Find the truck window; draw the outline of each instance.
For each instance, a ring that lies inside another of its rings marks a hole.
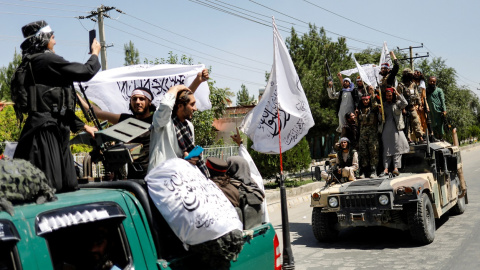
[[[37,219],[36,225],[37,235],[45,237],[54,269],[64,270],[77,269],[110,269],[115,266],[121,269],[129,269],[132,264],[132,256],[128,242],[122,222],[125,218],[125,214],[120,206],[113,202],[103,202],[76,206],[59,209],[39,214],[36,219]]]
[[[61,229],[45,235],[51,258],[54,269],[111,269],[114,265],[122,269],[124,269],[131,264],[131,254],[122,224],[118,221],[100,221]]]
[[[17,270],[22,269],[19,258],[18,251],[16,245],[20,238],[18,233],[12,222],[8,220],[0,220],[0,270],[8,270],[13,269]]]

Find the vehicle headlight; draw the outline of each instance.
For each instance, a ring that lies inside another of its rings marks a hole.
[[[387,195],[383,194],[379,196],[378,199],[379,203],[382,205],[387,205],[389,202],[389,197]]]
[[[328,199],[328,203],[331,208],[335,208],[338,207],[338,198],[336,197],[331,197]]]

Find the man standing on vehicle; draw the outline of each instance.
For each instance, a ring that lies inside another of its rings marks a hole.
[[[406,127],[404,130],[406,137],[410,144],[414,144],[410,134],[410,129],[412,130],[419,143],[423,143],[425,142],[423,138],[424,134],[417,111],[418,106],[421,104],[420,99],[420,95],[416,84],[413,80],[414,74],[412,70],[408,68],[405,68],[402,73],[402,80],[398,86],[398,92],[404,96],[408,103],[408,105],[406,106],[404,114]]]
[[[383,96],[385,94],[385,90],[390,87],[395,87],[395,78],[399,70],[399,66],[398,61],[393,51],[390,51],[390,55],[393,62],[394,64],[392,69],[388,63],[383,63],[381,66],[380,74],[382,77],[380,84],[381,91]]]
[[[197,111],[196,102],[193,91],[183,85],[177,85],[170,88],[161,101],[158,110],[154,113],[151,131],[150,158],[148,170],[151,170],[163,161],[173,158],[185,158],[191,150],[195,147],[194,136],[194,128],[192,123],[190,122],[193,117],[193,113]],[[192,164],[196,165],[208,179],[209,173],[204,161],[200,156],[187,160]]]
[[[445,118],[447,113],[446,111],[445,98],[443,90],[437,87],[436,88],[437,78],[434,76],[430,76],[428,81],[427,92],[427,99],[429,111],[429,115],[431,119],[432,125],[432,130],[430,136],[430,141],[439,141],[436,139],[443,139],[444,132],[443,125],[444,118]]]
[[[51,28],[45,21],[41,20],[22,26],[22,32],[25,39],[21,45],[23,60],[32,55],[31,65],[37,98],[36,104],[32,105],[37,107],[35,111],[30,111],[22,131],[14,157],[29,161],[44,172],[50,185],[58,191],[78,190],[78,185],[73,157],[70,150],[70,131],[76,132],[83,129],[93,137],[96,129],[85,125],[75,114],[75,105],[76,101],[73,86],[73,81],[88,81],[97,73],[101,66],[98,60],[98,56],[101,46],[95,39],[91,47],[92,54],[85,64],[70,62],[55,54],[54,46],[56,45],[55,37]]]
[[[380,177],[385,176],[388,172],[389,167],[392,162],[394,169],[392,174],[399,176],[398,168],[401,168],[401,160],[402,154],[409,152],[409,145],[404,133],[403,130],[405,126],[401,112],[408,104],[404,97],[397,92],[395,88],[387,88],[385,93],[386,99],[384,103],[385,122],[383,128],[382,135],[384,168],[384,172],[379,175]]]
[[[359,143],[359,156],[361,168],[364,172],[366,178],[376,175],[376,166],[378,162],[378,152],[379,146],[377,134],[378,130],[378,106],[374,97],[372,103],[369,95],[362,96],[362,106],[360,106],[358,119],[360,132]],[[373,97],[373,88],[370,93]]]
[[[356,91],[354,91],[354,86],[349,78],[344,79],[339,72],[337,75],[342,84],[343,89],[339,92],[335,93],[335,95],[330,95],[333,90],[333,81],[329,81],[328,86],[332,91],[329,91],[329,98],[332,99],[338,99],[337,105],[337,109],[336,109],[339,121],[339,125],[336,131],[341,133],[342,129],[345,124],[345,120],[344,115],[348,112],[355,112],[355,106],[358,102],[358,96]]]
[[[129,109],[132,111],[132,114],[121,113],[123,114],[117,114],[101,110],[98,106],[92,105],[94,111],[97,117],[103,120],[106,120],[113,124],[116,124],[130,118],[135,118],[149,124],[151,124],[153,120],[153,114],[157,108],[152,103],[154,96],[150,90],[150,89],[143,87],[138,87],[132,91],[130,99]],[[150,130],[131,141],[133,143],[139,143],[143,146],[139,156],[134,162],[133,164],[128,163],[128,172],[127,179],[144,179],[148,171],[149,159],[150,137]],[[208,80],[209,74],[207,69],[204,69],[198,73],[196,77],[190,86],[193,89],[197,89],[201,83]],[[79,97],[83,107],[88,110],[88,104],[83,99]]]

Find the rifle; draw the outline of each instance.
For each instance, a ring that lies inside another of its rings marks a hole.
[[[431,120],[427,111],[427,105],[426,94],[424,98],[423,96],[424,110],[427,126],[426,132],[427,150],[427,157],[431,157],[430,148],[430,139],[429,134],[431,130]]]
[[[380,83],[378,82],[378,78],[376,74],[376,73],[375,71],[375,76],[377,84],[378,89],[379,89],[380,105],[382,109],[382,123],[385,123],[385,116],[383,104],[381,88],[380,87]]]
[[[88,106],[88,110],[86,110],[80,103],[80,107],[85,117],[88,122],[94,122],[94,124],[98,130],[102,130],[104,128],[103,127],[100,123],[86,94],[85,91],[85,90],[80,82],[78,82],[79,87],[83,95],[84,99]]]
[[[330,70],[327,60],[325,60],[325,64],[327,75],[327,80],[333,82],[333,77]],[[333,86],[332,87],[331,91],[327,86],[327,90],[330,98],[336,97],[334,96],[338,93],[336,93]]]

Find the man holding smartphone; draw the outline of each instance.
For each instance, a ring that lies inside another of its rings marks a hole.
[[[75,106],[76,100],[73,85],[74,81],[81,82],[90,80],[99,70],[101,66],[98,60],[98,55],[100,51],[100,44],[95,40],[92,45],[92,54],[85,64],[70,62],[55,54],[54,47],[56,43],[54,34],[50,26],[43,20],[30,23],[22,27],[22,32],[25,39],[20,46],[23,59],[31,58],[30,65],[37,98],[36,103],[30,105],[28,116],[21,133],[14,157],[29,161],[44,172],[49,181],[49,184],[59,192],[79,189],[72,155],[70,151],[70,131],[76,132],[83,129],[93,137],[96,128],[85,125],[75,114]]]

